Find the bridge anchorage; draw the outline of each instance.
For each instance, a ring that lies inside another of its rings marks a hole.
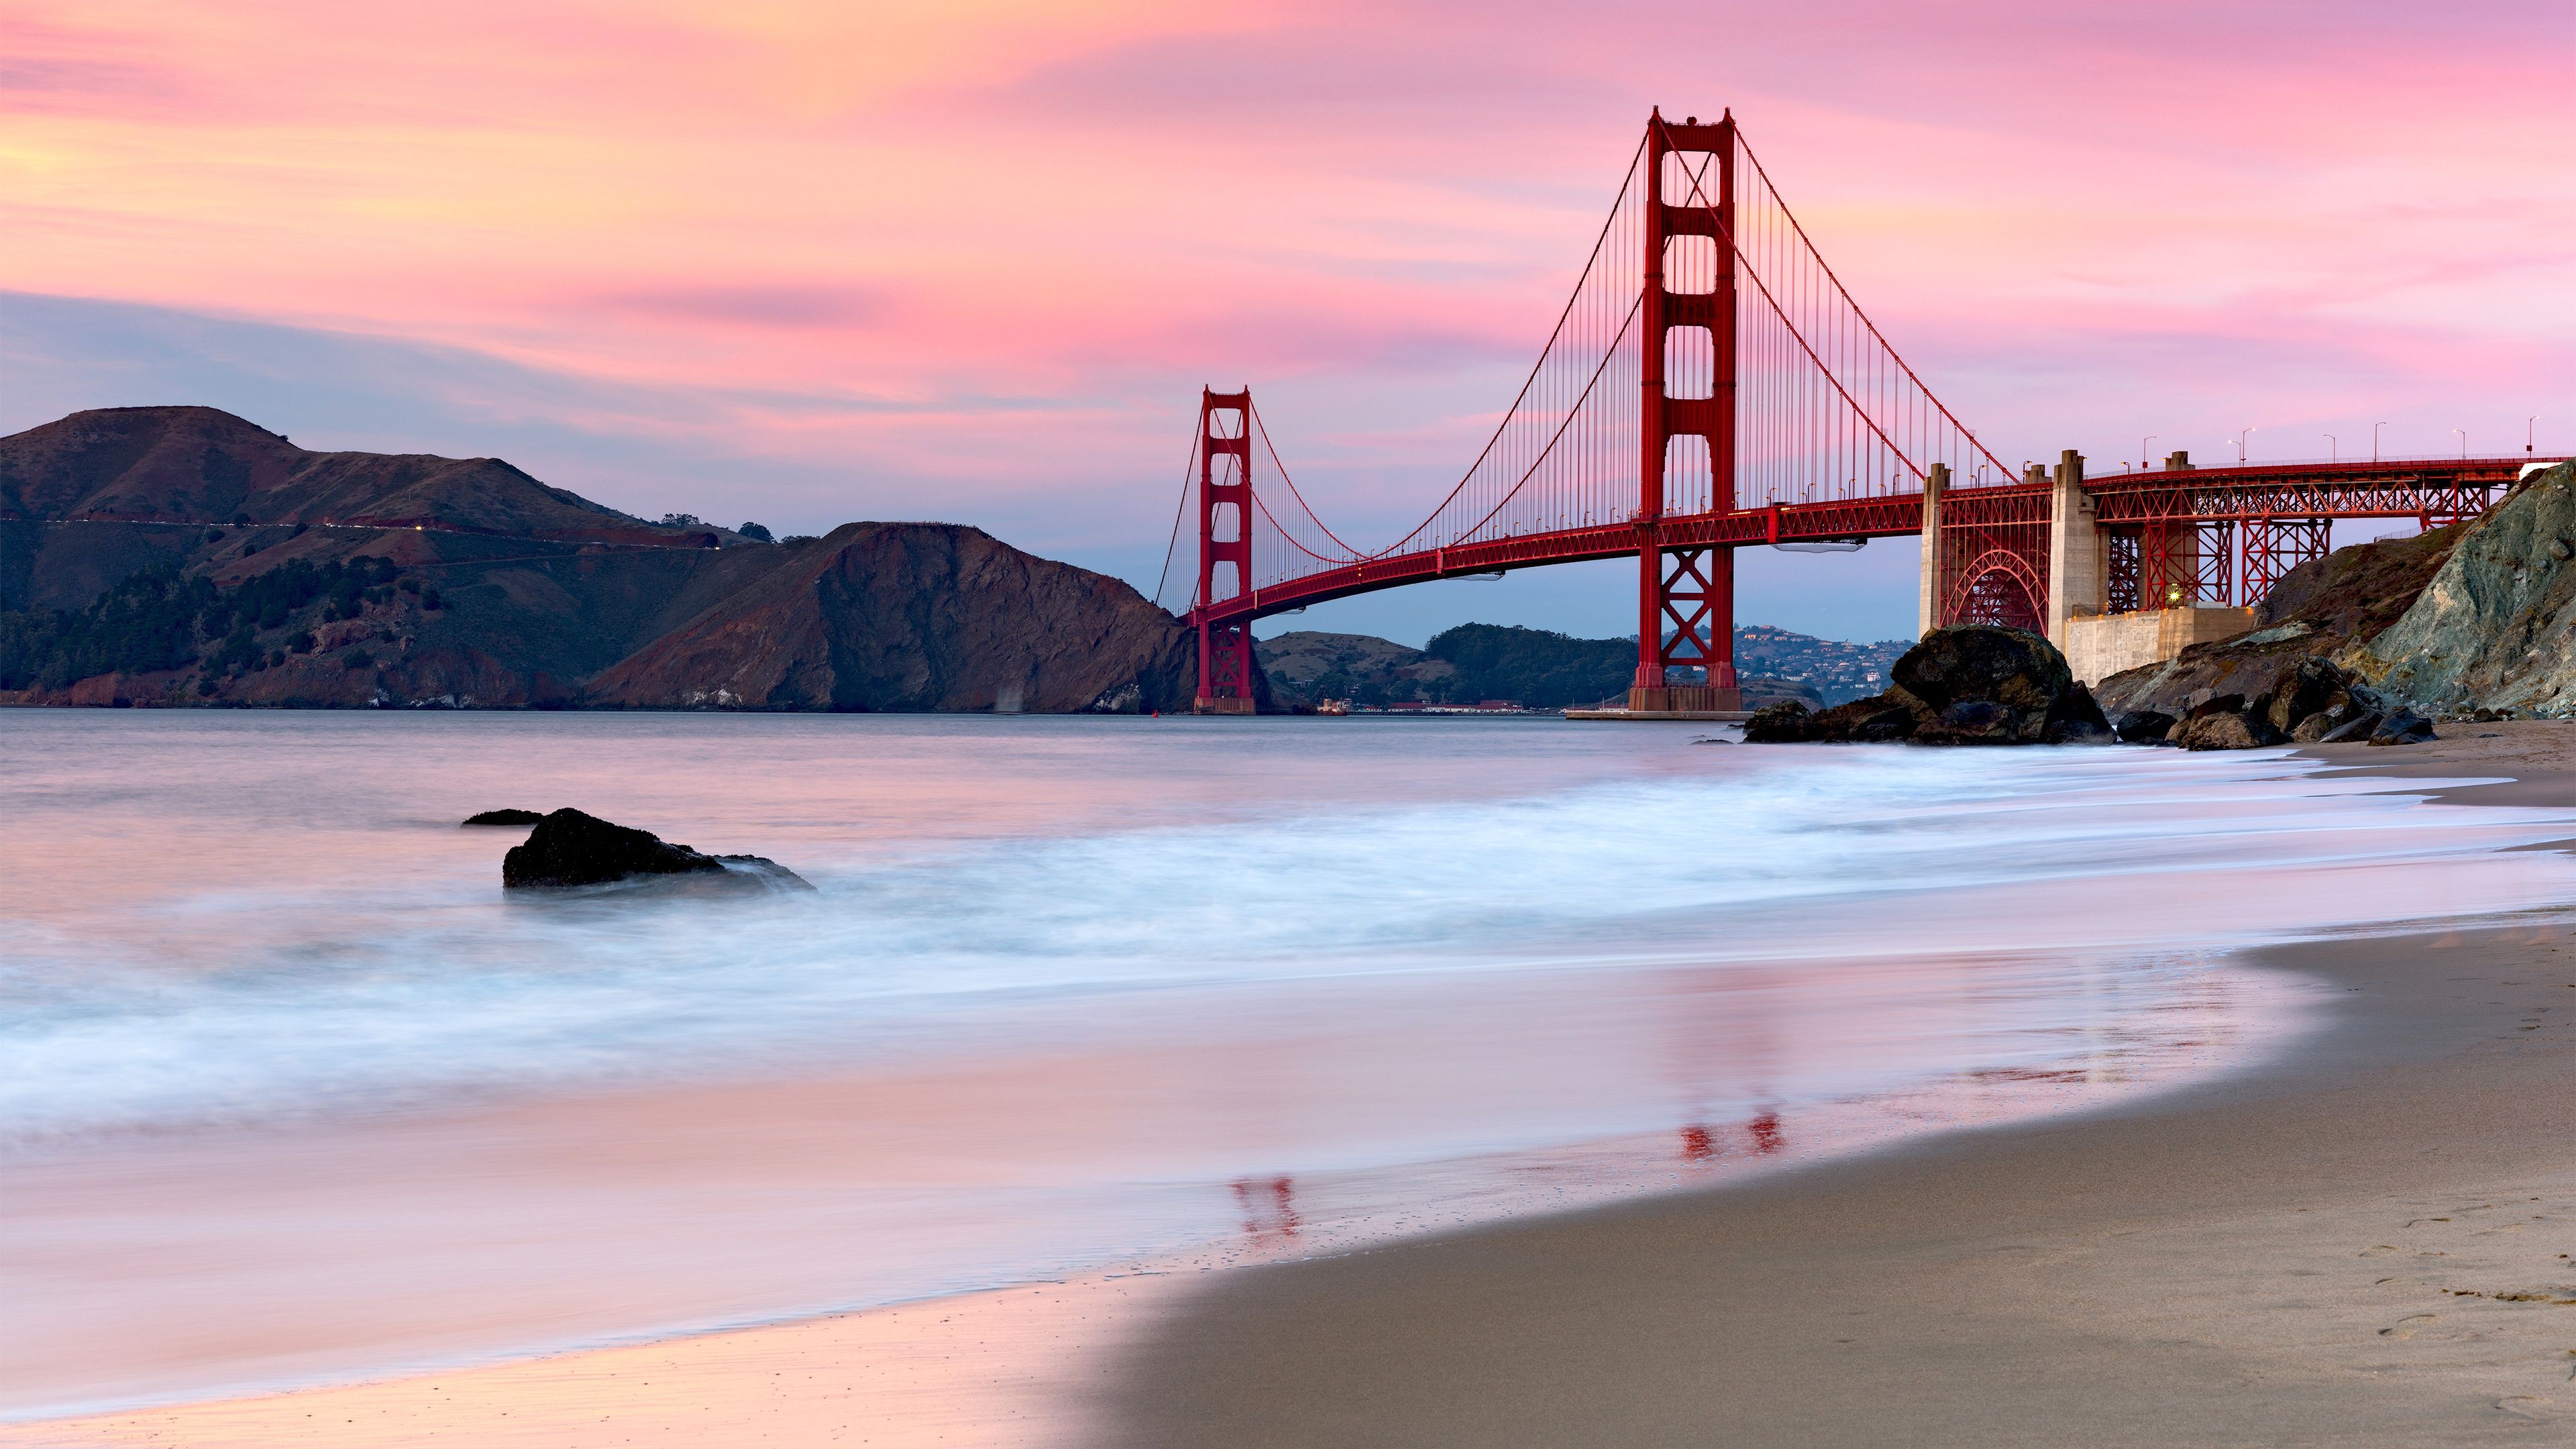
[[[1260,684],[1251,629],[1257,618],[1376,589],[1567,562],[1626,557],[1636,560],[1639,657],[1627,705],[1635,716],[1687,717],[1741,708],[1732,648],[1736,549],[1916,535],[1923,541],[1918,627],[1985,621],[2039,629],[2083,664],[2095,639],[2146,634],[2173,648],[2245,626],[2245,611],[2292,566],[2323,554],[2334,518],[2410,519],[2427,528],[2482,512],[2534,457],[2276,464],[2200,469],[2178,452],[2163,464],[2090,477],[2079,453],[2013,471],[1929,390],[1844,287],[1774,187],[1733,119],[1670,121],[1654,112],[1570,295],[1518,394],[1467,469],[1410,532],[1374,550],[1352,546],[1319,517],[1282,463],[1249,390],[1202,393],[1195,455],[1199,562],[1187,617],[1197,636],[1199,712],[1253,713]]]

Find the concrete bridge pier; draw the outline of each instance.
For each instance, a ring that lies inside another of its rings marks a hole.
[[[2107,605],[2108,562],[2107,542],[2097,524],[2096,501],[2084,487],[2084,457],[2074,449],[2066,449],[2053,473],[2050,511],[2047,593],[2043,608],[2044,634],[2062,651],[2068,648],[2070,620],[2103,615]]]
[[[1945,463],[1935,463],[1930,466],[1923,488],[1921,536],[1921,567],[1918,610],[1918,639],[1939,625],[1942,606],[1949,584],[1945,569],[1945,557],[1940,530],[1943,499],[1950,485],[1951,471]]]

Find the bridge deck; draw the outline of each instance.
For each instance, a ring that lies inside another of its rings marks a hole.
[[[1205,606],[1190,617],[1215,624],[1262,617],[1338,598],[1421,582],[1571,562],[1637,557],[1651,536],[1659,550],[1854,540],[1921,533],[1922,494],[1906,493],[1691,514],[1533,533],[1378,557],[1322,570]],[[2084,480],[2097,503],[2096,523],[2115,530],[2147,524],[2306,519],[2413,518],[2425,523],[2475,515],[2530,464],[2555,460],[2508,458],[2283,464],[2121,472]],[[2046,523],[2050,484],[1954,486],[1944,499],[1944,527],[1978,528]]]

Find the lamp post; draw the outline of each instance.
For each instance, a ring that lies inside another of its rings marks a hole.
[[[2331,433],[2325,433],[2330,445],[2330,465],[2339,463],[2339,445],[2335,435]]]
[[[2160,435],[2146,435],[2142,440],[2139,467],[2142,472],[2150,467],[2151,450],[2149,445]]]
[[[2254,426],[2248,424],[2237,438],[2230,439],[2238,446],[2240,467],[2246,464],[2251,432],[2256,430]]]
[[[2379,429],[2385,426],[2385,420],[2374,424],[2372,436],[2373,440],[2372,457],[2374,465],[2379,461]]]
[[[2452,431],[2460,437],[2460,457],[2465,460],[2468,454],[2465,430],[2454,427]]]

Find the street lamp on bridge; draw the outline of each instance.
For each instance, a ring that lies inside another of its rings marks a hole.
[[[2461,456],[2464,461],[2467,457],[2468,453],[2465,430],[2454,427],[2452,431],[2460,437]]]
[[[2339,445],[2335,435],[2331,433],[2325,433],[2330,445],[2330,464],[2339,463]]]
[[[2375,465],[2379,460],[2379,429],[2386,425],[2385,420],[2374,424],[2373,433],[2372,459]]]
[[[2251,433],[2257,429],[2252,425],[2247,425],[2239,436],[2230,440],[2238,447],[2240,467],[2246,464]]]

